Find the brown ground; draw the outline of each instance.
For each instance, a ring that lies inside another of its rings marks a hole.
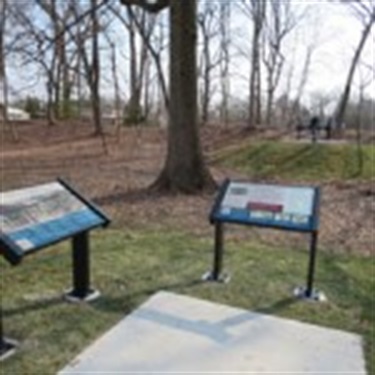
[[[145,190],[156,177],[162,166],[165,153],[165,131],[153,128],[132,128],[122,129],[120,140],[109,132],[105,138],[109,154],[104,153],[102,140],[92,136],[92,129],[86,124],[61,124],[49,129],[42,122],[18,125],[21,141],[16,144],[10,141],[8,135],[3,130],[1,141],[1,191],[50,181],[59,176],[65,178],[100,205],[113,219],[113,227],[128,229],[144,227],[159,229],[177,229],[191,232],[198,236],[205,236],[213,231],[207,219],[214,197],[210,195],[194,196],[158,196]],[[321,207],[321,220],[320,247],[329,251],[337,251],[371,255],[375,254],[374,243],[374,185],[366,183],[323,184],[323,199]],[[284,246],[307,246],[303,235],[270,230],[259,230],[232,226],[227,232],[235,240],[255,240],[268,244]],[[204,147],[209,159],[213,152],[224,147],[226,148],[243,141],[244,135],[240,127],[225,130],[211,127],[203,130],[202,135]],[[246,177],[235,171],[226,169],[217,164],[211,162],[210,168],[218,182],[226,177]],[[274,133],[262,133],[252,137],[273,137]]]

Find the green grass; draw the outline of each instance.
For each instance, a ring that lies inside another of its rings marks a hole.
[[[370,373],[375,372],[374,345],[374,264],[369,259],[357,257],[319,254],[316,281],[316,285],[327,294],[330,302],[319,304],[297,301],[290,296],[294,286],[303,284],[306,276],[307,256],[305,251],[266,248],[254,243],[227,243],[226,268],[232,271],[232,281],[226,285],[199,282],[201,275],[212,265],[212,239],[198,239],[182,233],[166,233],[150,231],[134,232],[107,231],[92,236],[92,282],[102,293],[102,298],[90,304],[68,304],[61,299],[61,293],[70,283],[70,252],[67,244],[58,246],[25,259],[20,266],[13,268],[1,261],[4,320],[7,335],[19,340],[21,344],[20,350],[15,356],[0,364],[2,374],[52,374],[63,367],[88,345],[151,295],[161,289],[181,293],[248,309],[358,333],[364,337],[367,365]]]
[[[262,142],[260,143],[251,143],[244,147],[233,150],[229,153],[221,155],[219,159],[227,166],[236,168],[246,173],[255,178],[265,179],[270,178],[282,178],[287,180],[328,181],[335,180],[368,179],[374,178],[375,174],[375,148],[371,145],[362,146],[363,164],[360,168],[357,146],[347,144],[343,145],[333,144],[306,144],[271,142]]]

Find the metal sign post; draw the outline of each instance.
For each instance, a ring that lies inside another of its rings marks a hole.
[[[294,290],[294,295],[299,298],[302,298],[317,301],[326,301],[325,295],[320,291],[314,289],[314,282],[316,259],[317,252],[318,232],[314,231],[311,235],[310,243],[309,260],[307,277],[306,286],[305,288],[299,287]]]
[[[223,264],[224,248],[224,223],[216,222],[215,225],[215,235],[214,252],[213,267],[212,272],[207,272],[202,278],[203,280],[208,281],[222,282],[225,283],[229,282],[230,278],[229,274],[222,273]]]
[[[85,301],[92,301],[100,296],[99,292],[90,288],[90,263],[89,240],[89,232],[84,232],[77,235],[72,238],[72,262],[73,264],[72,271],[73,289],[65,295],[66,299],[72,302]]]

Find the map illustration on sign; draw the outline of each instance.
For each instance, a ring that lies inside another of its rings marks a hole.
[[[312,187],[295,187],[247,183],[230,181],[226,186],[220,201],[211,216],[212,220],[224,221],[228,221],[293,229],[310,230],[314,225],[314,209],[316,189]]]
[[[66,237],[73,235],[78,231],[83,231],[90,228],[103,225],[105,220],[59,182],[55,182],[47,184],[29,188],[8,192],[0,193],[0,214],[1,234],[5,236],[25,252],[42,247]]]

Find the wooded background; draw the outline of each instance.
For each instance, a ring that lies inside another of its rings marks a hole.
[[[164,168],[153,186],[158,189],[192,191],[211,188],[214,184],[202,156],[198,128],[208,123],[230,126],[240,124],[246,131],[276,127],[290,130],[301,124],[306,126],[311,116],[319,116],[324,123],[329,116],[335,125],[336,135],[342,135],[343,128],[355,128],[360,139],[362,129],[369,130],[374,122],[373,99],[369,94],[373,85],[374,65],[362,56],[367,43],[371,43],[371,32],[375,19],[375,6],[372,0],[328,1],[331,5],[341,9],[360,31],[356,47],[349,45],[343,53],[353,57],[346,65],[346,78],[339,91],[328,94],[324,91],[311,93],[307,89],[315,65],[321,63],[339,66],[340,55],[335,61],[328,57],[323,62],[316,61],[317,52],[325,40],[318,35],[322,20],[322,8],[289,0],[196,1],[158,0],[107,0],[65,1],[49,0],[17,1],[3,0],[1,4],[0,45],[1,110],[3,127],[17,140],[17,130],[8,113],[9,103],[23,108],[33,117],[46,117],[48,126],[74,118],[91,120],[95,135],[103,135],[104,123],[110,121],[119,130],[121,126],[146,125],[168,126],[168,153]],[[20,87],[20,78],[25,72],[29,72],[29,87]]]

